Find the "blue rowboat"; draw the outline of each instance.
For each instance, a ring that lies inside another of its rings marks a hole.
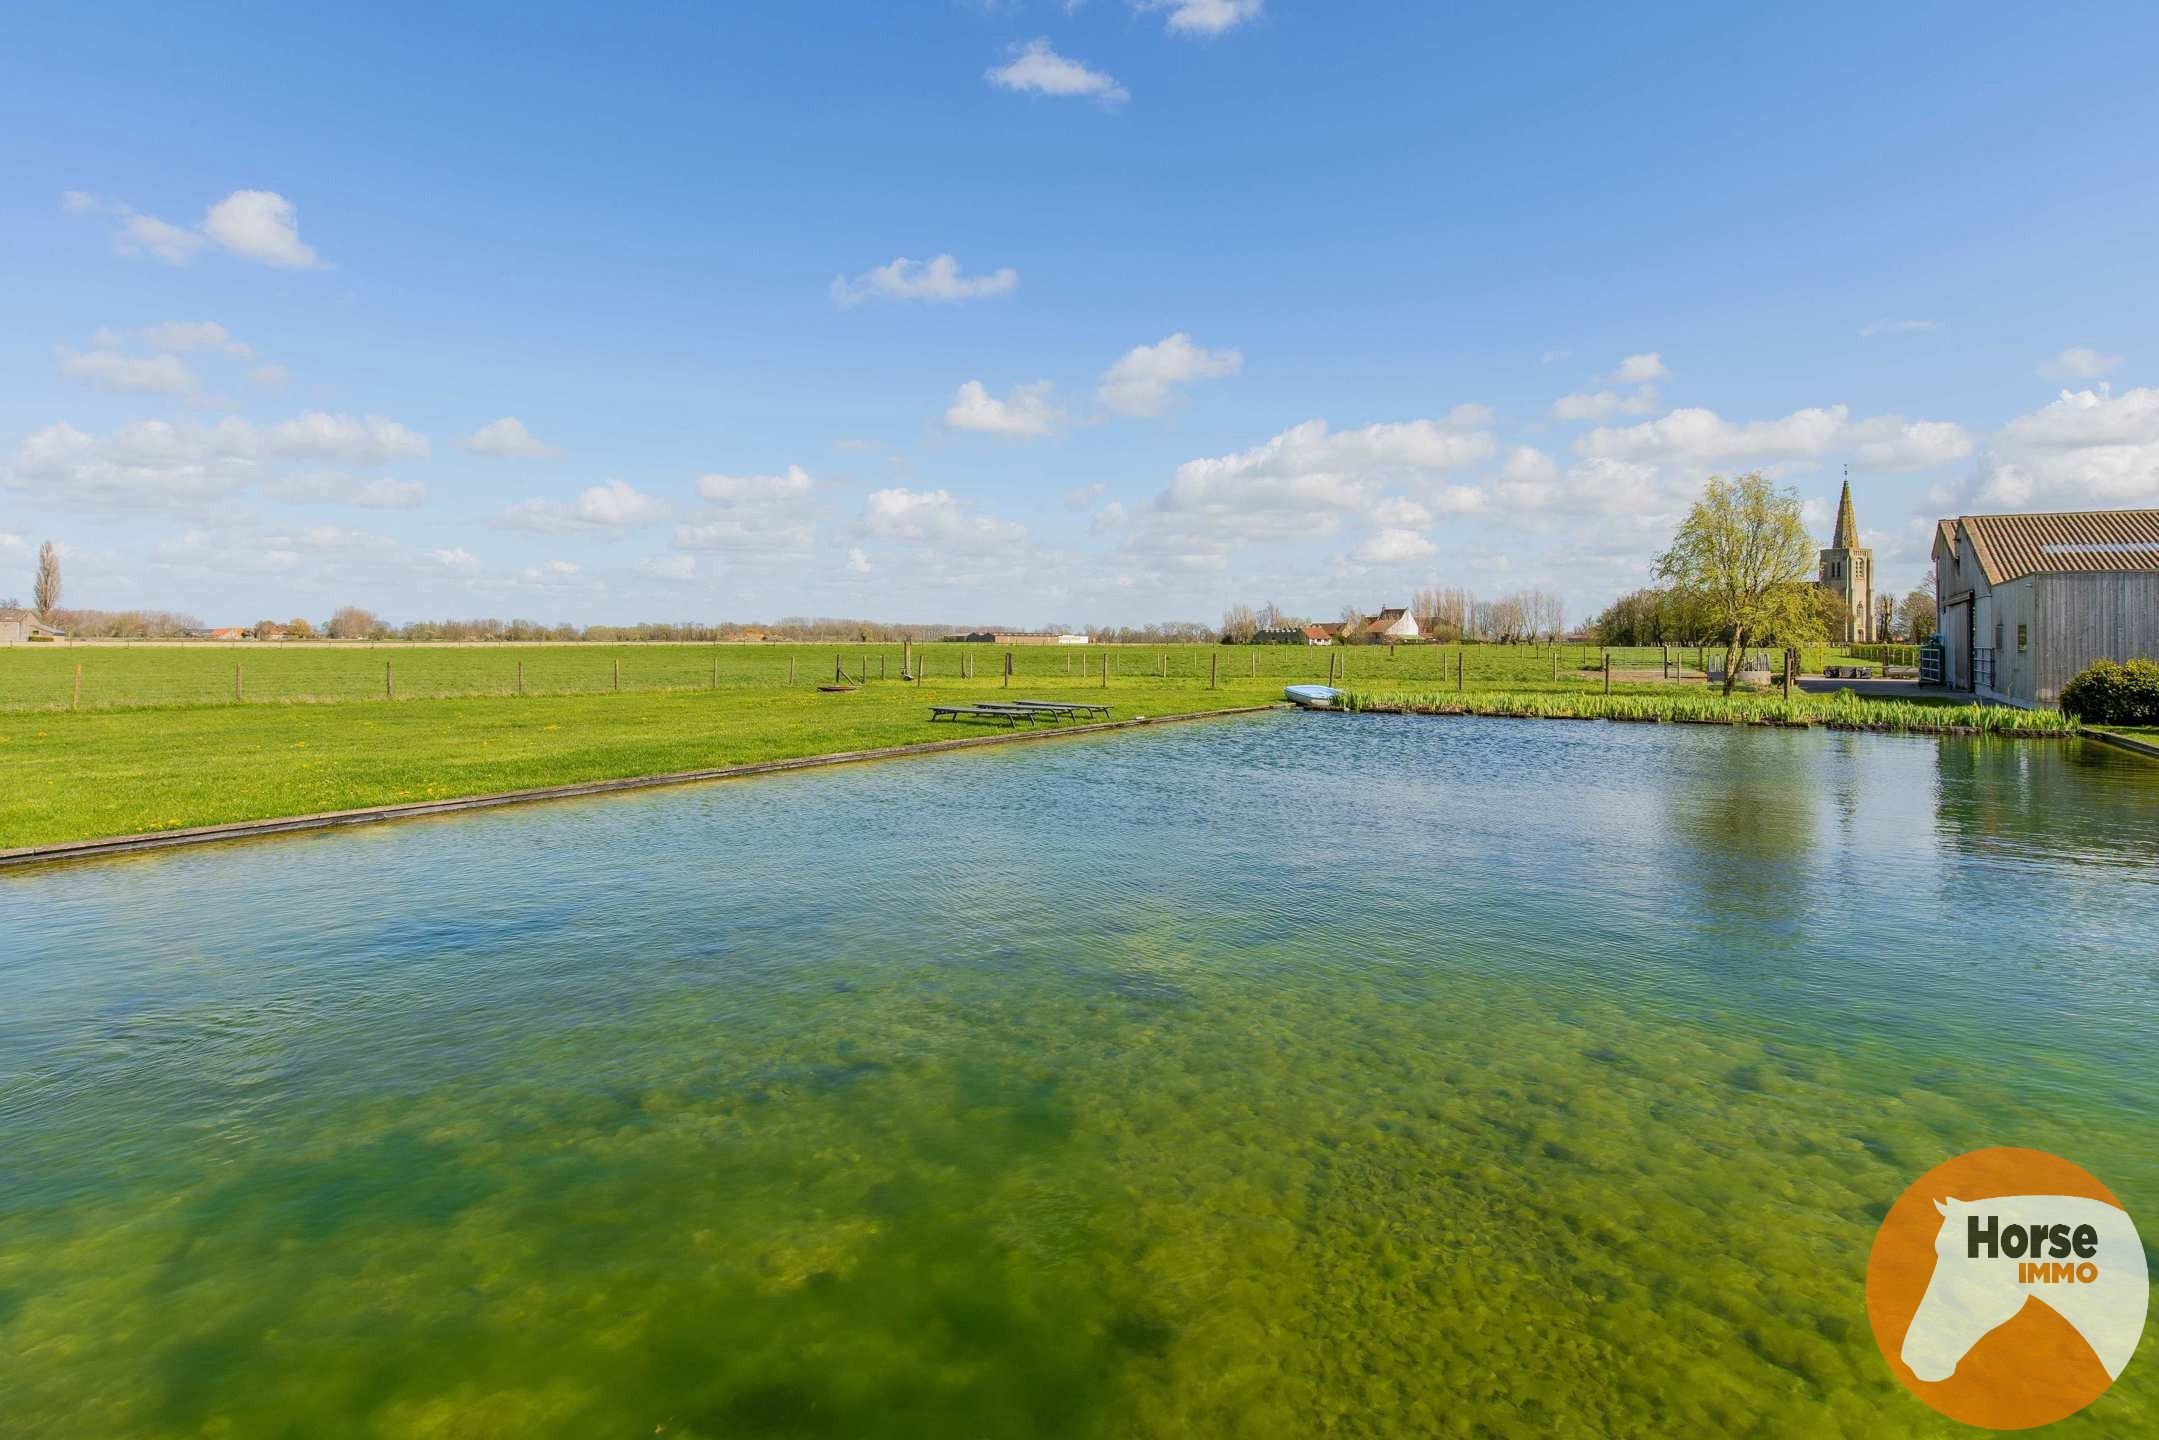
[[[1336,707],[1342,692],[1332,687],[1321,685],[1290,685],[1285,688],[1285,696],[1291,702],[1302,707],[1312,709],[1331,709]]]

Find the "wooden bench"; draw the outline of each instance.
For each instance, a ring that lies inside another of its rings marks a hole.
[[[1030,709],[1046,713],[1109,717],[1112,712],[1111,705],[1085,702],[1061,702],[1034,700],[1019,700],[1010,702],[1001,702],[1017,708]]]
[[[983,705],[932,705],[930,719],[933,723],[941,719],[957,722],[962,719],[991,719],[1004,720],[1010,727],[1025,719],[1031,726],[1037,719],[1048,718],[1042,712],[1015,706]]]

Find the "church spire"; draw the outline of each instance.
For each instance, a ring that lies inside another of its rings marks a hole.
[[[1848,468],[1847,467],[1833,536],[1830,549],[1852,549],[1857,547],[1858,534],[1850,492]]]

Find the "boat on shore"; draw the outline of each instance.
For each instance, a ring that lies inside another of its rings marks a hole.
[[[1330,686],[1307,684],[1285,686],[1285,697],[1292,703],[1307,709],[1333,709],[1338,707],[1342,692]]]

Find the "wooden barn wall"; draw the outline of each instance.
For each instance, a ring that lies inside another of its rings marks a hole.
[[[2034,643],[2038,704],[2055,704],[2062,685],[2095,659],[2159,658],[2159,572],[2100,572],[2037,576],[2037,622]]]

